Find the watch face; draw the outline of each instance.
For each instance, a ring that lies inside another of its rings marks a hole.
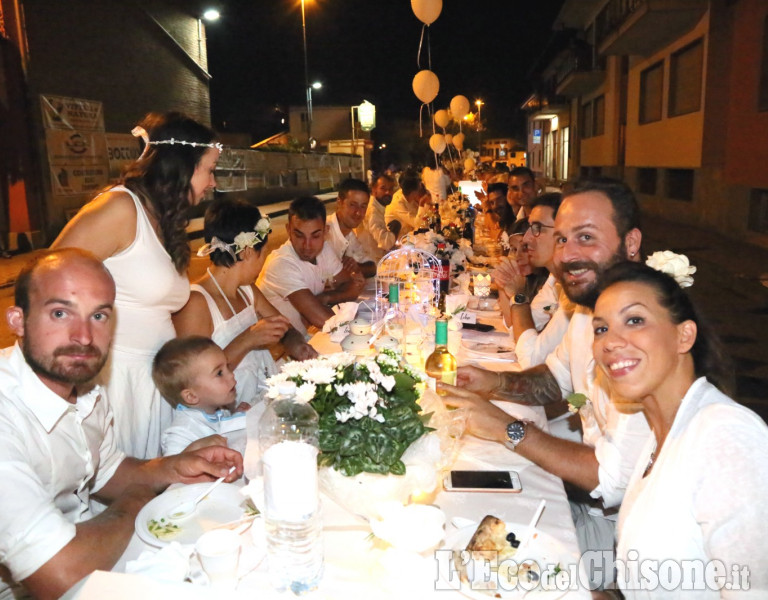
[[[518,420],[510,423],[507,427],[507,436],[509,440],[513,445],[517,445],[524,438],[525,434],[525,423]]]
[[[528,302],[528,301],[527,297],[523,294],[515,294],[514,298],[514,302],[517,304],[524,304]]]

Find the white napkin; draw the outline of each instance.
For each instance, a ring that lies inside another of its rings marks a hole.
[[[332,307],[335,314],[324,323],[322,331],[325,333],[331,333],[330,338],[333,342],[341,342],[348,334],[348,323],[354,319],[357,313],[359,304],[355,302],[345,302]]]
[[[445,297],[445,306],[447,314],[453,315],[462,307],[466,309],[471,295],[462,293],[460,294],[450,294]]]
[[[190,560],[193,550],[193,545],[182,545],[177,542],[172,542],[158,551],[148,550],[141,553],[137,559],[126,563],[126,573],[140,574],[145,575],[157,580],[169,582],[183,582],[187,576],[190,566]]]
[[[463,272],[455,278],[455,280],[461,291],[461,294],[470,295],[470,290],[471,274],[467,272]]]

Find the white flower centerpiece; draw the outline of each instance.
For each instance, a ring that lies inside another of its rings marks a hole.
[[[410,233],[404,236],[402,242],[402,246],[411,246],[417,249],[428,252],[439,259],[448,258],[453,272],[463,271],[467,263],[474,255],[470,241],[453,234],[445,235],[439,234],[432,231],[428,231],[420,234]],[[446,226],[443,231],[449,234],[451,226]]]
[[[428,426],[432,413],[425,414],[419,402],[423,400],[425,386],[422,374],[400,360],[400,354],[390,350],[383,350],[374,357],[359,358],[347,353],[332,354],[310,360],[284,364],[280,373],[268,379],[267,398],[278,397],[278,387],[293,386],[296,401],[309,403],[319,414],[319,449],[320,485],[327,494],[356,513],[377,516],[377,506],[392,499],[407,505],[416,491],[432,491],[437,485],[437,472],[444,455],[439,435],[428,435],[434,430]]]

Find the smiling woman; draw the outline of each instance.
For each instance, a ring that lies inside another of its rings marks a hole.
[[[670,595],[681,589],[708,590],[714,598],[725,584],[737,589],[768,590],[768,539],[764,534],[764,499],[768,493],[768,427],[759,417],[724,394],[729,379],[719,343],[675,279],[639,263],[621,263],[607,270],[594,312],[594,357],[617,395],[641,406],[652,430],[632,476],[619,512],[617,559],[624,561],[617,576],[626,598],[662,597],[658,590],[648,594],[649,565],[672,564],[676,570]],[[716,560],[723,566],[721,580],[704,576]],[[745,580],[744,566],[749,570],[749,580]],[[651,576],[670,576],[656,571]]]
[[[189,254],[186,232],[188,206],[198,204],[215,183],[213,174],[221,148],[210,129],[179,113],[150,113],[133,131],[146,142],[141,156],[127,168],[118,185],[106,190],[81,209],[53,243],[51,248],[78,247],[91,251],[102,260],[114,278],[117,290],[115,303],[117,323],[110,359],[102,374],[114,413],[115,428],[119,446],[131,456],[151,459],[160,453],[160,433],[170,424],[171,409],[156,390],[151,378],[151,359],[165,341],[176,336],[170,315],[185,305],[189,295],[189,283],[186,276]]]

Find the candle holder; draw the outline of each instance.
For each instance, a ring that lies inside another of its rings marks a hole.
[[[487,297],[490,295],[491,287],[491,278],[490,274],[477,273],[473,276],[474,296],[479,297]]]

